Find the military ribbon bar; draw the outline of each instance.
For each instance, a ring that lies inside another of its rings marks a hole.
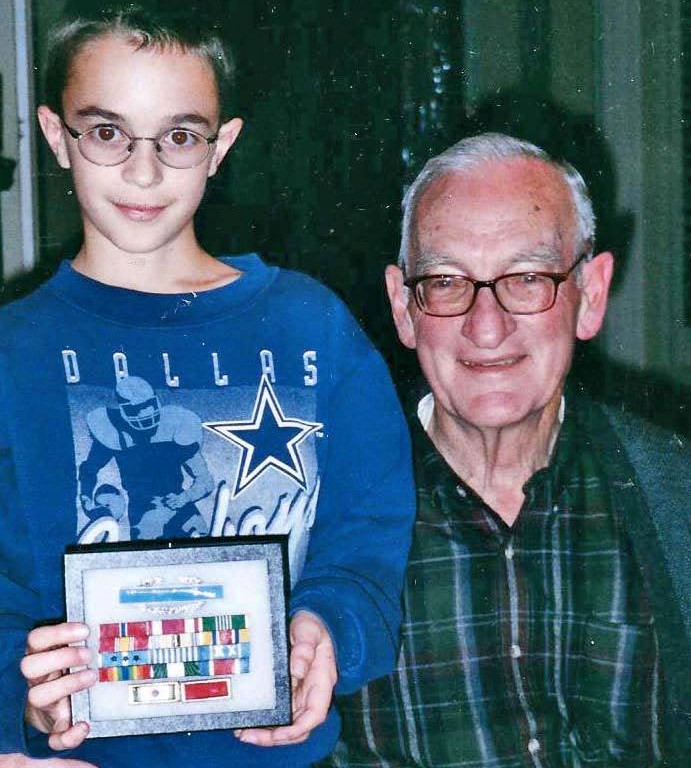
[[[99,678],[102,682],[158,678],[172,678],[249,673],[250,657],[250,634],[246,614],[229,614],[229,615],[103,624],[99,626],[99,654],[98,658]]]

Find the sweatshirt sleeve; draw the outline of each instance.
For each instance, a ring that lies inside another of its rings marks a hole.
[[[0,754],[12,752],[25,752],[27,748],[23,720],[23,714],[28,686],[20,672],[19,663],[24,654],[27,635],[37,619],[39,601],[33,571],[33,557],[23,516],[18,508],[18,499],[12,453],[4,432],[4,425],[0,423],[0,689],[2,693],[2,704],[0,708]]]
[[[348,373],[336,382],[330,395],[329,422],[325,427],[329,441],[328,460],[304,570],[293,592],[291,613],[304,608],[320,616],[327,626],[334,642],[339,676],[335,691],[339,694],[353,692],[370,680],[390,672],[395,664],[401,618],[401,589],[410,543],[415,505],[408,429],[386,367],[378,354],[370,346],[365,353],[350,361]]]

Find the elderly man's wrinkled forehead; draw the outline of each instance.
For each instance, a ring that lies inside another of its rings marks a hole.
[[[518,244],[521,239],[533,237],[546,250],[553,249],[556,255],[566,260],[572,259],[578,245],[577,214],[571,190],[560,171],[549,163],[533,158],[516,157],[508,159],[487,160],[467,169],[452,171],[434,180],[424,191],[418,200],[414,217],[412,252],[414,257],[425,253],[426,244],[441,230],[467,240],[470,248],[482,243],[483,238],[506,239],[514,237]]]

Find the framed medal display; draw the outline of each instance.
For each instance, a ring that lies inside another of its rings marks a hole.
[[[98,681],[89,689],[72,695],[72,722],[89,721],[89,738],[211,729],[274,726],[291,722],[287,619],[288,588],[287,536],[255,536],[89,545],[69,548],[64,556],[67,620],[87,623],[91,634],[83,643],[93,651],[90,666],[98,671]]]

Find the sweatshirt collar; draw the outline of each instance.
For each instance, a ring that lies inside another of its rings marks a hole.
[[[46,287],[63,300],[92,315],[124,325],[154,327],[176,327],[199,324],[218,318],[246,311],[272,284],[278,273],[278,268],[267,266],[257,254],[246,254],[241,256],[223,257],[223,261],[242,273],[239,277],[227,285],[206,291],[166,294],[143,292],[108,285],[85,276],[73,269],[70,261],[63,261],[57,273]]]

